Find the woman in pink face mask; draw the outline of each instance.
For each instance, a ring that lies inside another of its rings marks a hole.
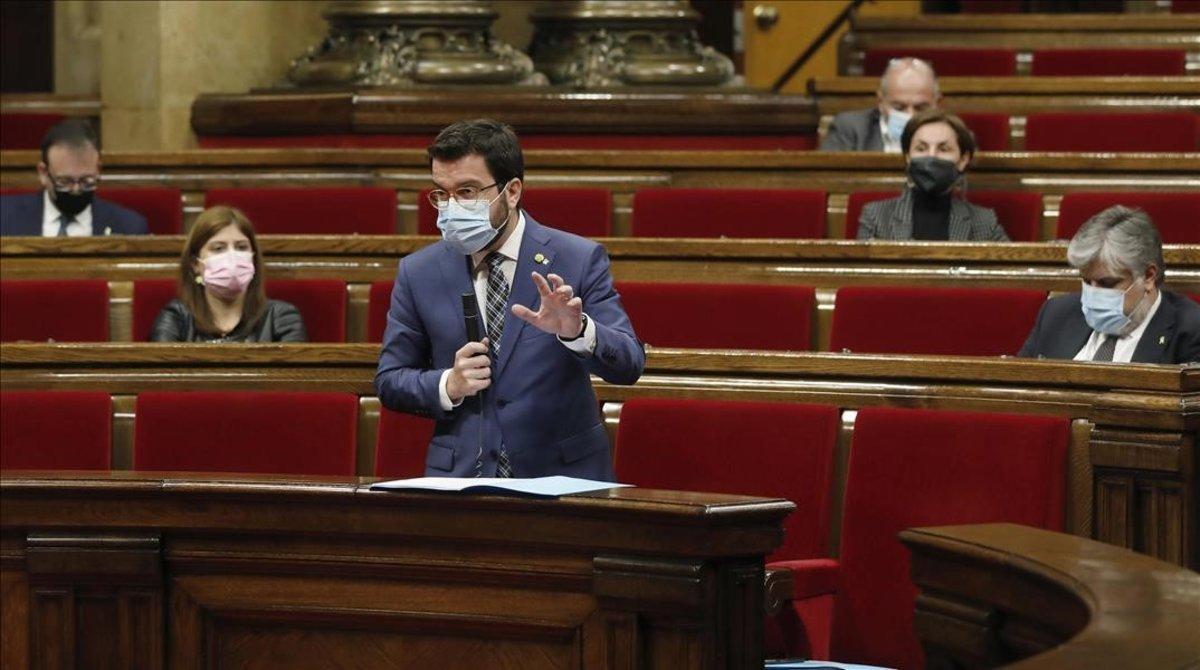
[[[149,340],[157,342],[301,342],[308,341],[300,312],[290,303],[266,299],[261,272],[262,261],[253,226],[241,211],[227,206],[215,206],[201,213],[191,228],[180,262],[179,297],[169,302],[156,318]]]

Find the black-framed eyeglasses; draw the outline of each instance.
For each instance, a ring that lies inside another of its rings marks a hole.
[[[452,193],[441,189],[432,190],[428,194],[428,200],[434,207],[440,210],[447,208],[452,197],[464,209],[472,211],[476,210],[483,204],[490,205],[491,201],[484,201],[480,199],[481,193],[489,188],[501,186],[498,181],[484,187],[464,186],[454,189]]]
[[[56,190],[68,191],[78,189],[84,191],[91,191],[96,189],[100,180],[100,176],[87,176],[78,178],[64,177],[56,177],[49,174],[49,179]]]

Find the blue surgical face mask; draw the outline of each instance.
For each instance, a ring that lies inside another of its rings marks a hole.
[[[1095,287],[1085,282],[1082,285],[1081,303],[1085,321],[1095,331],[1110,335],[1124,336],[1136,328],[1137,322],[1134,317],[1143,304],[1145,293],[1127,316],[1123,311],[1125,294],[1139,282],[1134,282],[1125,290]]]
[[[492,227],[490,219],[490,205],[504,194],[507,182],[496,197],[489,201],[479,203],[474,210],[462,206],[454,197],[449,198],[445,209],[439,209],[437,225],[445,241],[461,254],[470,255],[478,252],[486,248],[501,235],[510,217],[506,217],[505,223],[498,229]]]
[[[894,142],[899,142],[905,127],[912,117],[911,114],[893,109],[889,109],[887,113],[887,119],[886,119],[888,134]]]

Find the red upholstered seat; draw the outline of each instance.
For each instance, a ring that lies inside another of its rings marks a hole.
[[[1143,210],[1150,216],[1159,232],[1164,243],[1179,244],[1200,244],[1200,193],[1186,192],[1074,192],[1065,194],[1061,200],[1057,237],[1061,239],[1070,239],[1089,218],[1113,205],[1120,205]]]
[[[309,342],[345,342],[347,294],[345,282],[338,280],[268,280],[265,287],[268,298],[288,302],[296,306],[302,315]],[[175,280],[139,280],[134,282],[133,303],[133,340],[146,341],[157,315],[168,302],[177,296]]]
[[[878,353],[992,356],[1017,353],[1035,322],[1037,314],[1045,299],[1045,292],[1037,290],[929,287],[844,287],[837,290],[831,337],[831,351],[848,350],[855,353]]]
[[[766,285],[619,282],[615,285],[639,339],[649,346],[722,349],[811,350],[811,328],[815,299],[814,290],[809,287]]]
[[[611,233],[612,195],[608,188],[543,188],[524,190],[522,196],[522,206],[535,220],[544,225],[585,237],[608,237]],[[428,188],[420,193],[418,200],[418,233],[424,235],[440,235],[437,225],[437,210],[428,202]]]
[[[59,114],[19,113],[2,113],[0,117],[0,149],[8,150],[23,149],[39,149],[44,136],[50,128],[68,117]]]
[[[1030,151],[1075,152],[1196,152],[1200,115],[1188,113],[1146,112],[1142,113],[1041,113],[1027,115],[1025,148]]]
[[[826,195],[825,191],[780,189],[688,189],[657,188],[639,190],[633,196],[631,234],[635,237],[714,238],[798,238],[819,239],[825,236]]]
[[[205,206],[228,205],[241,209],[253,223],[258,234],[360,234],[383,235],[394,234],[397,229],[397,207],[395,190],[383,188],[354,187],[350,188],[288,188],[212,189],[205,194]]]
[[[206,471],[314,475],[353,475],[355,471],[356,436],[358,399],[350,393],[242,392],[146,392],[137,397],[134,455],[134,469],[141,470]]]
[[[1069,420],[1063,418],[965,412],[869,408],[858,412],[849,462],[841,535],[840,570],[836,583],[830,659],[911,669],[924,667],[923,655],[914,631],[913,616],[916,591],[910,579],[909,556],[896,537],[901,530],[914,527],[995,522],[1008,522],[1059,531],[1063,529]],[[807,562],[794,562],[785,565],[803,573]]]
[[[1171,7],[1171,13],[1200,13],[1200,0],[1172,0]]]
[[[372,282],[370,287],[368,309],[367,342],[381,342],[387,323],[387,315],[390,308],[391,295],[394,285],[393,281]]]
[[[953,76],[1013,76],[1016,72],[1016,51],[1006,49],[964,48],[925,48],[890,47],[867,49],[864,55],[863,74],[867,76],[881,76],[889,61],[896,58],[915,57],[929,62],[940,77]]]
[[[1035,76],[1182,76],[1186,74],[1186,52],[1180,49],[1051,49],[1034,51],[1031,72]]]
[[[101,280],[0,280],[0,341],[58,341],[101,342],[109,340],[109,299],[107,282]]]
[[[434,428],[434,420],[381,408],[376,446],[376,456],[375,473],[376,477],[401,478],[419,477],[424,475],[427,451]]]
[[[101,470],[110,468],[111,454],[111,398],[107,392],[51,392],[0,392],[0,469],[36,469]]]
[[[974,204],[992,209],[996,212],[998,221],[1013,241],[1037,241],[1039,237],[1042,213],[1042,196],[1038,193],[1015,191],[969,191],[966,196],[967,200]],[[848,199],[846,221],[846,239],[856,239],[859,220],[862,209],[867,203],[896,197],[899,193],[892,191],[862,191],[851,193]]]
[[[977,146],[979,151],[1007,151],[1011,150],[1010,121],[1008,115],[1000,113],[964,113],[959,116],[975,136]]]
[[[149,232],[156,235],[180,235],[183,230],[183,212],[181,191],[176,188],[111,188],[105,187],[98,191],[98,197],[113,202],[138,213],[146,218]]]

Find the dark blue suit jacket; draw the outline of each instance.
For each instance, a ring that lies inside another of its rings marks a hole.
[[[1134,351],[1131,362],[1171,364],[1200,362],[1200,306],[1183,295],[1161,290],[1162,302],[1144,331]],[[1049,299],[1041,308],[1034,327],[1020,351],[1019,356],[1070,360],[1082,349],[1093,331],[1086,323],[1081,308],[1081,294],[1074,293]]]
[[[495,476],[498,450],[503,442],[517,477],[537,477],[557,474],[612,481],[613,475],[608,439],[589,377],[592,373],[614,384],[634,384],[644,368],[645,355],[613,286],[606,249],[590,240],[539,225],[526,213],[524,230],[498,354],[492,365],[492,383],[481,402],[471,397],[449,412],[443,411],[438,397],[441,373],[453,365],[455,352],[467,342],[461,296],[474,291],[467,259],[442,240],[399,261],[376,379],[377,393],[384,407],[436,418],[436,429],[427,452],[426,473],[431,476],[475,477],[481,430],[483,443],[482,476]],[[596,325],[596,346],[592,356],[579,356],[550,335],[514,316],[510,310],[514,302],[538,310],[539,297],[531,272],[559,274],[582,299],[584,310]],[[547,263],[534,263],[539,253]]]
[[[43,191],[37,193],[0,196],[0,235],[9,236],[42,236],[44,201]],[[93,235],[143,235],[148,233],[147,222],[143,216],[133,211],[97,197],[92,202],[92,217]]]

